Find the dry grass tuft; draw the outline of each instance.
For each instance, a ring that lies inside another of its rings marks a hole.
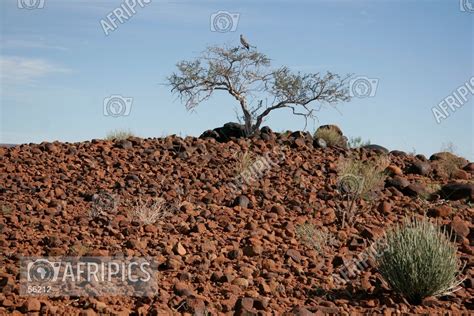
[[[384,155],[381,155],[372,160],[363,161],[357,158],[351,157],[340,160],[338,166],[339,184],[339,188],[343,193],[356,194],[368,199],[370,193],[383,186],[387,175],[384,171],[390,164],[390,160],[388,156]]]
[[[449,178],[453,177],[457,170],[461,169],[466,164],[466,160],[463,158],[457,156],[448,152],[444,152],[444,153],[437,154],[442,158],[438,160],[437,160],[433,163],[437,166],[437,170],[439,170],[441,176],[445,176]]]
[[[255,161],[257,157],[255,154],[250,151],[244,151],[246,152],[241,152],[237,153],[237,163],[235,169],[236,174],[238,175],[243,173],[244,171],[249,170]]]
[[[179,206],[180,205],[172,205],[168,204],[164,198],[158,197],[147,201],[143,201],[140,197],[135,204],[130,212],[131,220],[137,222],[141,223],[144,225],[151,225],[159,221],[161,221],[175,213]]]
[[[329,128],[325,129],[324,129],[319,128],[315,133],[313,137],[315,138],[319,138],[323,139],[326,143],[328,147],[339,146],[344,146],[345,142],[344,138],[334,129]]]
[[[125,140],[131,137],[135,136],[130,130],[118,129],[117,129],[108,133],[106,137],[106,140]]]
[[[329,233],[319,228],[314,225],[309,223],[305,223],[296,227],[296,232],[298,239],[302,241],[306,245],[311,248],[315,250],[320,254],[322,253],[324,249],[334,241],[334,237]]]

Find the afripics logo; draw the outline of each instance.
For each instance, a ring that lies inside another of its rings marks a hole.
[[[150,260],[143,258],[86,257],[38,258],[29,257],[21,259],[20,295],[29,296],[33,295],[56,296],[97,296],[110,295],[133,296],[146,296],[155,294],[158,290],[156,278],[157,264]]]
[[[460,10],[463,12],[470,12],[470,13],[474,12],[474,0],[460,0]]]
[[[31,10],[36,9],[40,9],[44,8],[45,1],[43,0],[17,0],[17,4],[18,8],[23,9]]]

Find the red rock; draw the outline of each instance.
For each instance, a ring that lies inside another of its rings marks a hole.
[[[237,310],[245,309],[249,310],[253,309],[254,300],[252,298],[248,297],[242,297],[244,298],[239,298],[236,303],[235,308]]]
[[[322,219],[324,225],[329,225],[335,222],[337,218],[335,210],[332,208],[326,208],[326,209],[322,211],[323,216]]]
[[[41,304],[39,300],[33,297],[29,297],[25,302],[23,305],[23,311],[26,312],[39,312],[41,308]]]
[[[263,251],[263,249],[261,246],[257,245],[251,245],[243,248],[243,254],[246,256],[251,257],[260,255]]]
[[[467,172],[463,170],[459,169],[457,169],[451,176],[453,179],[468,180],[470,179],[470,174]]]
[[[453,230],[456,234],[459,237],[463,238],[468,236],[470,231],[468,223],[460,218],[456,216],[451,223],[451,226]]]
[[[241,287],[244,287],[245,288],[249,286],[249,283],[247,279],[243,278],[235,278],[232,282],[232,284],[237,285]]]
[[[176,295],[183,296],[187,296],[194,295],[194,293],[191,287],[191,286],[186,283],[182,282],[176,282],[174,286],[174,292]]]
[[[271,291],[270,287],[265,281],[261,281],[261,283],[259,285],[259,289],[260,291],[263,295],[271,293]]]
[[[192,313],[192,315],[206,315],[206,313],[208,313],[205,302],[200,298],[194,297],[187,297],[185,300],[188,312]]]
[[[300,262],[301,260],[301,255],[297,250],[293,249],[289,249],[288,251],[287,249],[286,256],[287,256],[291,258],[296,262]]]
[[[173,248],[174,253],[181,256],[185,256],[187,252],[186,250],[180,242],[178,242]]]
[[[428,210],[427,215],[431,217],[445,217],[451,214],[452,213],[452,209],[450,206],[446,205],[442,205],[430,209]]]
[[[389,165],[386,169],[386,171],[393,175],[403,176],[401,175],[403,175],[403,171],[398,167],[394,165]]]
[[[428,298],[424,298],[422,302],[422,305],[430,307],[433,307],[439,305],[439,303],[437,299],[433,297],[426,297]]]
[[[264,297],[260,297],[255,299],[254,298],[254,303],[253,305],[255,309],[260,310],[265,310],[268,308],[270,299]]]
[[[279,205],[274,205],[273,207],[272,205],[271,212],[276,213],[281,216],[283,216],[285,214],[285,210],[283,206]]]
[[[380,203],[377,209],[378,209],[378,211],[384,214],[387,214],[391,212],[392,208],[392,204],[390,202],[384,201]]]
[[[301,316],[311,316],[315,315],[314,313],[310,312],[307,308],[303,307],[294,307],[291,311],[290,315]]]

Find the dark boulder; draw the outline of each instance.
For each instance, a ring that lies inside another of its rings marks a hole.
[[[427,189],[425,185],[421,183],[412,183],[402,189],[402,193],[407,196],[424,196],[428,194],[428,193]]]
[[[447,161],[452,161],[461,166],[462,166],[466,165],[469,161],[464,158],[458,156],[452,153],[448,152],[438,152],[440,153],[436,153],[430,156],[429,160],[432,161],[444,160]]]
[[[312,146],[313,142],[313,138],[309,132],[296,131],[292,133],[291,133],[288,138],[289,138],[292,147],[296,148],[300,148],[306,146]]]
[[[430,163],[426,161],[422,161],[418,160],[412,164],[408,170],[408,173],[416,174],[424,176],[426,176],[430,173],[432,169]]]
[[[204,138],[211,138],[218,139],[220,137],[218,132],[217,132],[214,130],[207,130],[201,134],[199,138],[203,139]]]
[[[215,130],[210,130],[206,131],[202,134],[201,134],[199,138],[213,138],[217,140],[215,141],[222,142],[226,142],[234,138],[246,137],[245,126],[238,123],[231,122],[224,124],[224,126],[213,129]]]
[[[407,153],[406,152],[397,150],[394,150],[389,153],[393,155],[393,156],[402,157],[406,157],[407,155]]]
[[[450,183],[443,186],[440,191],[441,196],[445,199],[450,200],[471,199],[469,200],[474,201],[474,184],[470,183]]]
[[[374,151],[380,154],[388,154],[389,152],[390,151],[386,148],[382,146],[374,144],[370,144],[368,145],[362,146],[361,148]]]
[[[395,177],[387,179],[386,182],[386,187],[394,187],[400,191],[401,191],[411,183],[405,178],[400,176],[395,176]]]
[[[263,134],[273,134],[273,132],[270,127],[266,126],[265,126],[263,127],[262,127],[260,131],[262,135]]]
[[[422,154],[418,154],[414,156],[416,157],[414,158],[416,158],[421,161],[424,162],[428,161],[428,159]]]
[[[232,139],[236,139],[241,138],[248,137],[248,133],[246,131],[245,125],[233,122],[230,122],[225,124],[221,127],[216,128],[212,130],[208,130],[201,134],[199,138],[213,138],[220,142],[226,142]],[[260,136],[264,140],[269,140],[274,138],[273,131],[267,126],[261,128],[261,130],[256,133],[256,136]]]

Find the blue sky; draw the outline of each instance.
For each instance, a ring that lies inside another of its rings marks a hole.
[[[235,120],[237,105],[231,97],[221,93],[199,106],[195,112],[188,112],[164,84],[165,78],[174,71],[176,62],[195,57],[208,45],[237,43],[240,33],[270,57],[275,67],[285,65],[304,72],[333,71],[338,73],[379,79],[375,97],[355,98],[349,102],[321,110],[315,123],[307,127],[312,132],[319,124],[338,124],[349,138],[358,136],[389,148],[429,155],[440,150],[443,145],[452,142],[457,153],[474,161],[473,128],[473,95],[469,94],[466,102],[438,124],[431,110],[473,76],[473,47],[474,13],[463,12],[458,0],[428,1],[297,1],[152,1],[143,7],[136,6],[136,13],[106,37],[99,21],[124,2],[113,0],[45,0],[43,9],[19,9],[17,0],[1,0],[1,36],[0,68],[1,80],[0,143],[23,143],[59,140],[64,141],[78,141],[103,137],[113,129],[129,129],[141,137],[159,137],[172,134],[197,136],[203,131]],[[273,113],[265,123],[275,131],[304,129],[304,121],[285,110]],[[130,115],[116,118],[104,115],[104,98],[112,95],[133,98]],[[210,26],[211,15],[219,10],[240,14],[236,32],[212,32]]]

